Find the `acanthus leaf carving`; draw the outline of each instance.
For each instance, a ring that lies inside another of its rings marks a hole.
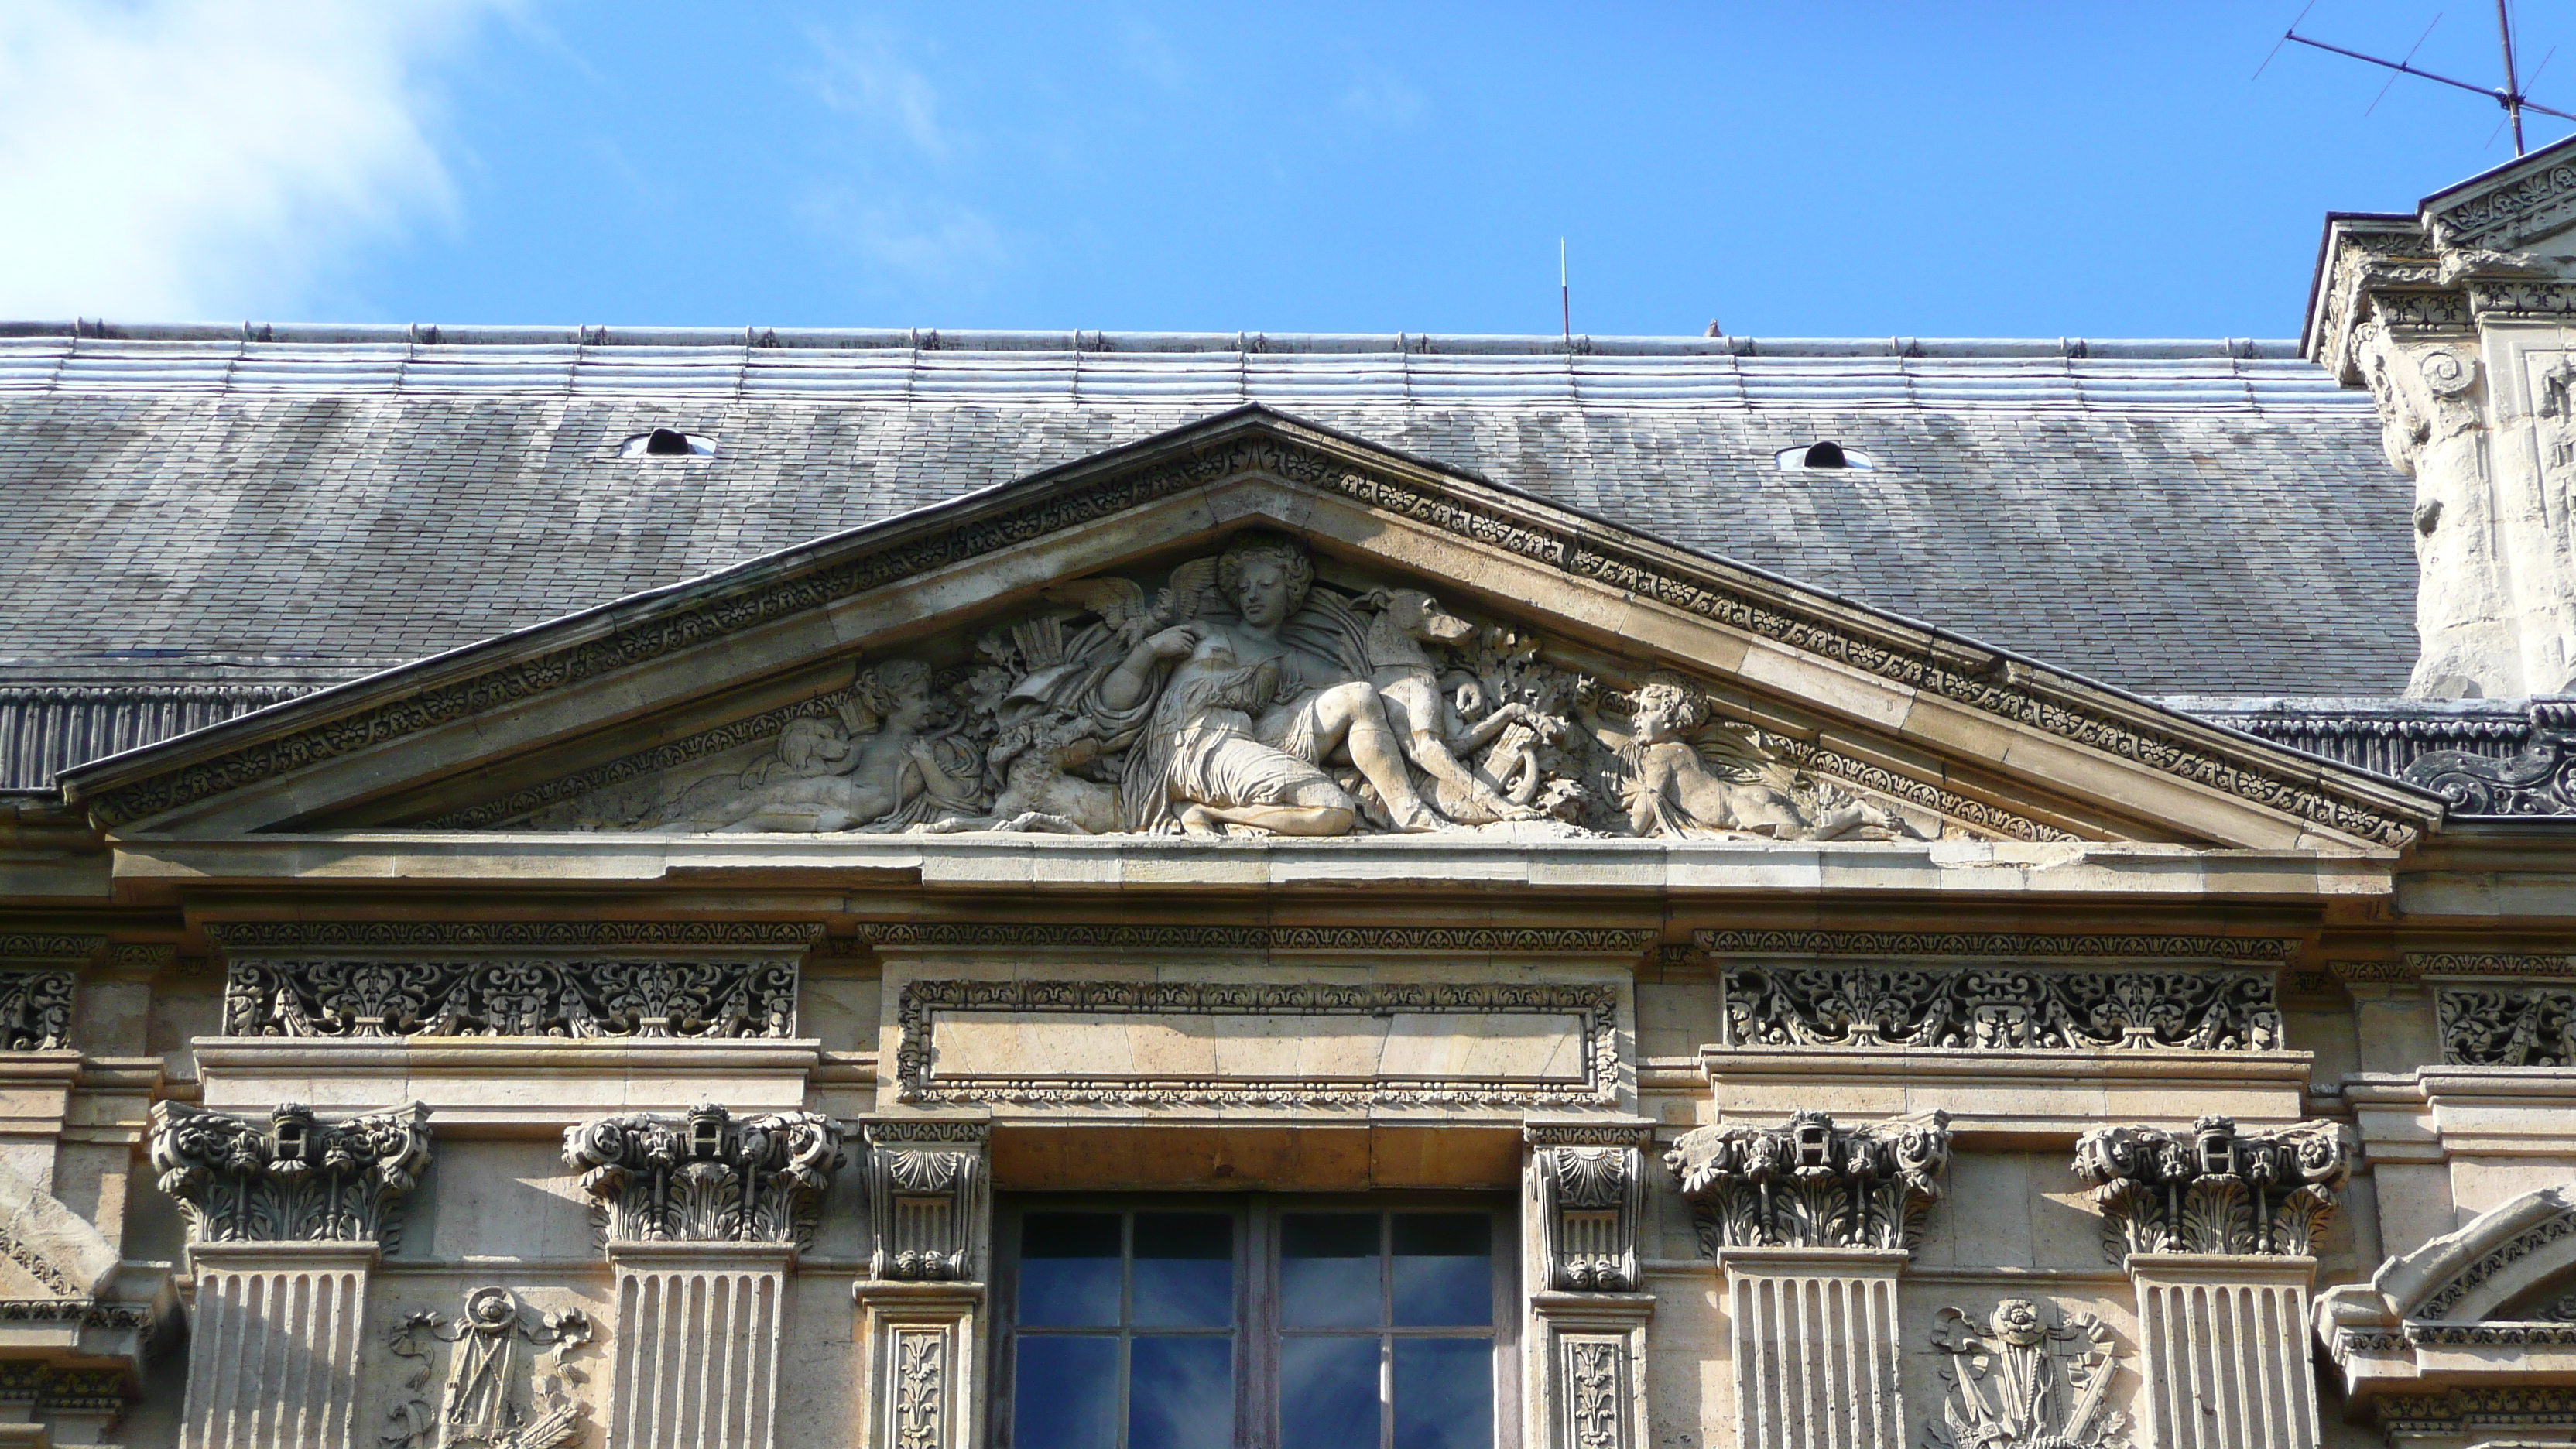
[[[1726,1038],[1733,1045],[2011,1049],[2269,1051],[2280,1047],[2281,1025],[2271,973],[2250,971],[2086,971],[1998,962],[1955,965],[1822,964],[1791,966],[1736,964],[1724,973]]]
[[[2349,1128],[2319,1120],[2261,1132],[2239,1132],[2231,1118],[2213,1115],[2202,1117],[2183,1135],[2151,1127],[2110,1127],[2089,1132],[2079,1139],[2073,1170],[2093,1184],[2102,1213],[2105,1257],[2116,1264],[2132,1253],[2310,1255],[2353,1165]]]
[[[1910,1250],[1918,1239],[1928,1211],[1941,1194],[1949,1153],[1949,1114],[1937,1110],[1845,1128],[1822,1112],[1798,1111],[1785,1126],[1718,1125],[1698,1128],[1683,1136],[1664,1159],[1692,1206],[1703,1252],[1712,1256],[1727,1247],[1787,1246]]]
[[[640,1113],[598,1119],[565,1129],[564,1159],[582,1174],[581,1189],[592,1199],[608,1241],[653,1241],[811,1243],[832,1178],[845,1164],[839,1123],[823,1113],[797,1111],[736,1117],[720,1105],[705,1102],[680,1115]]]
[[[2127,1449],[2126,1414],[2105,1407],[2104,1398],[2117,1368],[2117,1348],[2110,1330],[2091,1314],[2064,1314],[2052,1325],[2049,1312],[2030,1299],[2003,1300],[1980,1326],[1960,1309],[1950,1306],[1939,1311],[1931,1337],[1944,1390],[1939,1418],[1926,1423],[1924,1442],[1930,1449]]]
[[[225,1012],[226,1035],[307,1037],[540,1036],[576,1039],[792,1037],[799,971],[793,959],[717,959],[494,956],[448,959],[371,956],[279,957],[234,956],[228,967]]]
[[[166,1100],[152,1104],[148,1150],[161,1190],[179,1200],[198,1242],[281,1241],[375,1241],[388,1253],[399,1247],[403,1206],[431,1160],[428,1108],[417,1101],[395,1110],[325,1122],[301,1103],[282,1103],[265,1124]]]
[[[67,1047],[78,974],[68,968],[0,973],[0,1051],[52,1051]]]

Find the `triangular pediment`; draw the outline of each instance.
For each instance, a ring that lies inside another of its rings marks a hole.
[[[1670,838],[2126,840],[2259,848],[2400,847],[2439,818],[2430,797],[2184,717],[2091,682],[1616,526],[1480,478],[1254,407],[682,584],[505,636],[67,773],[65,792],[111,830],[201,836],[261,831],[794,832],[823,836],[890,830],[1283,833],[1427,830]]]

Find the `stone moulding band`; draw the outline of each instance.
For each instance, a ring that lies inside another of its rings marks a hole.
[[[1024,501],[994,501],[947,526],[892,530],[856,555],[791,574],[755,570],[709,594],[636,611],[642,617],[540,656],[496,664],[482,672],[109,788],[84,802],[102,827],[143,819],[489,710],[502,709],[736,633],[1231,479],[1262,473],[1313,488],[1749,634],[1827,658],[1902,685],[2383,846],[2403,847],[2439,817],[2435,806],[2413,816],[2227,749],[2219,735],[2202,740],[2116,718],[2041,674],[1946,641],[1879,634],[1796,604],[1757,597],[1714,566],[1622,548],[1576,519],[1474,491],[1465,481],[1407,482],[1386,468],[1366,469],[1344,449],[1290,435],[1275,421],[1257,435],[1210,438],[1179,458],[1056,487]]]
[[[107,950],[109,939],[104,935],[31,932],[0,932],[0,960],[87,960]]]
[[[1606,1104],[1617,1100],[1620,1061],[1616,1030],[1617,992],[1605,984],[1510,985],[1446,984],[1297,985],[1252,983],[938,980],[910,982],[900,998],[897,1079],[899,1100],[922,1105],[1012,1104],[1171,1107],[1201,1105],[1358,1107],[1381,1106],[1567,1107]],[[1473,1078],[1324,1078],[990,1077],[935,1079],[933,1032],[939,1014],[963,1012],[1241,1016],[1570,1015],[1581,1021],[1584,1078],[1562,1084]]]
[[[227,949],[568,948],[601,947],[809,947],[823,942],[826,927],[816,922],[719,920],[715,921],[260,921],[210,922],[203,927],[210,940]]]
[[[2576,956],[2557,954],[2532,954],[2446,952],[2438,953],[2408,953],[2403,957],[2407,979],[2446,977],[2559,978],[2576,977]]]
[[[1660,932],[1650,929],[1565,927],[1453,927],[1362,926],[1080,925],[1029,923],[861,923],[856,938],[872,946],[940,948],[1015,947],[1280,951],[1556,952],[1640,955],[1660,942]]]
[[[1711,955],[1802,955],[2100,960],[2117,959],[2144,962],[2287,962],[2296,956],[2298,938],[2183,935],[2055,935],[1953,932],[1846,932],[1811,930],[1701,930],[1693,933],[1697,949]]]

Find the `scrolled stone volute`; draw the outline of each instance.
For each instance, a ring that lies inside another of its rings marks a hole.
[[[564,1158],[583,1173],[581,1188],[593,1201],[610,1241],[811,1242],[832,1177],[845,1165],[839,1124],[824,1114],[798,1111],[737,1118],[721,1106],[708,1102],[679,1115],[632,1114],[589,1121],[566,1129]]]
[[[864,1129],[869,1148],[865,1161],[874,1242],[870,1275],[878,1280],[912,1282],[964,1282],[979,1279],[989,1219],[988,1123],[962,1120],[885,1119],[868,1122]]]
[[[402,1205],[430,1163],[431,1143],[427,1106],[417,1102],[391,1111],[324,1122],[302,1103],[281,1103],[266,1124],[164,1100],[150,1109],[149,1154],[161,1189],[181,1202],[196,1242],[375,1241],[389,1252],[399,1245]]]
[[[1801,1110],[1782,1128],[1722,1125],[1699,1128],[1681,1138],[1664,1160],[1694,1208],[1704,1251],[1733,1247],[1774,1246],[1912,1249],[1932,1204],[1939,1199],[1950,1151],[1948,1113],[1936,1111],[1851,1127],[1838,1126],[1827,1114]]]
[[[2309,1121],[2263,1132],[2239,1133],[2232,1118],[2204,1115],[2186,1135],[2146,1126],[2096,1129],[2079,1139],[2073,1168],[2095,1186],[2095,1200],[2103,1211],[2105,1255],[2116,1263],[2131,1253],[2194,1253],[2305,1256],[2330,1219],[2351,1169],[2350,1131],[2337,1122]]]

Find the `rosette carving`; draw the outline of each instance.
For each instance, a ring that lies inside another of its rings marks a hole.
[[[1781,1128],[1723,1125],[1699,1128],[1683,1136],[1664,1159],[1693,1208],[1703,1251],[1752,1246],[1911,1249],[1919,1237],[1926,1214],[1940,1196],[1949,1154],[1949,1114],[1936,1111],[1844,1128],[1824,1113],[1801,1111]]]
[[[2104,1254],[2115,1264],[2131,1253],[2307,1255],[2338,1205],[2338,1193],[2350,1174],[2352,1151],[2346,1128],[2318,1120],[2263,1132],[2241,1133],[2227,1116],[2204,1116],[2184,1135],[2144,1126],[2097,1129],[2079,1140],[2073,1170],[2096,1185],[2095,1197],[2104,1214]]]
[[[150,1109],[149,1153],[161,1190],[179,1200],[198,1242],[273,1241],[377,1241],[387,1252],[398,1248],[404,1200],[426,1170],[432,1153],[427,1107],[418,1101],[393,1111],[324,1122],[303,1104],[281,1103],[266,1124],[164,1100]]]
[[[811,1243],[832,1177],[844,1164],[839,1124],[823,1114],[799,1111],[738,1118],[711,1102],[681,1115],[633,1114],[595,1120],[566,1129],[564,1158],[583,1174],[581,1188],[592,1199],[610,1241],[773,1242]]]

